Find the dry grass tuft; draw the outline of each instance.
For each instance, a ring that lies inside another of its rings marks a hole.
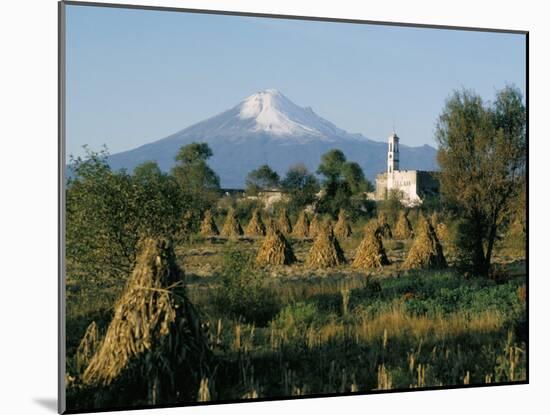
[[[262,220],[259,210],[255,209],[249,222],[245,230],[245,236],[265,236],[266,232],[266,227]]]
[[[334,229],[334,233],[336,237],[343,239],[347,238],[351,236],[352,232],[351,228],[347,221],[345,211],[344,209],[340,209],[337,222]]]
[[[357,250],[353,264],[353,267],[360,268],[379,268],[385,265],[389,265],[390,264],[383,246],[381,235],[382,232],[377,221],[370,221],[365,227],[365,235]]]
[[[403,265],[404,269],[413,269],[444,268],[447,266],[441,245],[433,227],[429,221],[422,215],[420,215],[414,241],[405,261]]]
[[[326,221],[321,227],[318,232],[314,242],[310,250],[305,264],[310,267],[321,268],[325,268],[340,265],[345,263],[346,259],[338,241],[334,235],[330,221]]]
[[[213,216],[210,210],[206,210],[200,229],[200,234],[204,236],[215,236],[219,234],[219,231],[213,218]]]
[[[266,265],[289,265],[296,262],[296,258],[290,245],[282,233],[277,229],[270,227],[268,233],[259,250],[256,259],[256,264],[261,266]]]
[[[234,209],[230,208],[227,213],[226,219],[220,235],[229,238],[237,238],[242,235],[243,235],[243,231],[241,226],[236,216]]]

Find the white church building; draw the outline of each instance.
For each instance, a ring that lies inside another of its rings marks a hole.
[[[376,200],[385,200],[394,192],[398,192],[401,201],[403,205],[412,207],[422,204],[423,200],[427,197],[439,194],[439,181],[437,180],[435,172],[415,170],[400,170],[399,165],[399,138],[394,131],[389,137],[388,142],[387,165],[387,171],[376,176],[376,191],[370,196]]]

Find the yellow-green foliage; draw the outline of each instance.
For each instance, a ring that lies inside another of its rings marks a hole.
[[[403,267],[407,269],[443,268],[447,266],[441,245],[433,227],[429,221],[422,215],[420,215],[418,222],[414,240]]]
[[[447,243],[451,242],[451,234],[449,228],[438,213],[436,211],[431,215],[430,220],[431,224],[433,227],[439,241]]]
[[[182,216],[181,222],[180,225],[180,231],[183,236],[187,236],[191,233],[193,226],[193,213],[190,211],[186,211]]]

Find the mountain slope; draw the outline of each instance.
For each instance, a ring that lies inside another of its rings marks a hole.
[[[268,89],[250,96],[234,107],[228,110],[162,139],[125,152],[112,155],[108,160],[113,169],[124,168],[131,170],[137,165],[148,160],[155,160],[163,170],[167,170],[173,165],[175,156],[181,146],[194,142],[207,142],[215,153],[208,163],[220,176],[222,187],[229,188],[243,187],[245,178],[249,171],[263,164],[268,164],[282,176],[292,164],[303,163],[311,170],[315,171],[319,163],[321,155],[330,149],[337,148],[343,151],[347,158],[360,164],[368,178],[372,180],[377,173],[386,170],[386,143],[373,141],[358,134],[350,134],[319,116],[310,108],[301,108],[275,89]],[[401,169],[436,170],[435,149],[429,146],[413,147],[400,145]]]

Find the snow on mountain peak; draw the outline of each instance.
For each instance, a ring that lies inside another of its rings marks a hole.
[[[266,89],[250,96],[243,101],[240,106],[239,118],[244,120],[249,119],[254,119],[256,125],[252,128],[256,131],[264,131],[276,136],[303,135],[321,135],[320,131],[304,122],[309,117],[305,117],[306,110],[293,103],[276,89]]]

